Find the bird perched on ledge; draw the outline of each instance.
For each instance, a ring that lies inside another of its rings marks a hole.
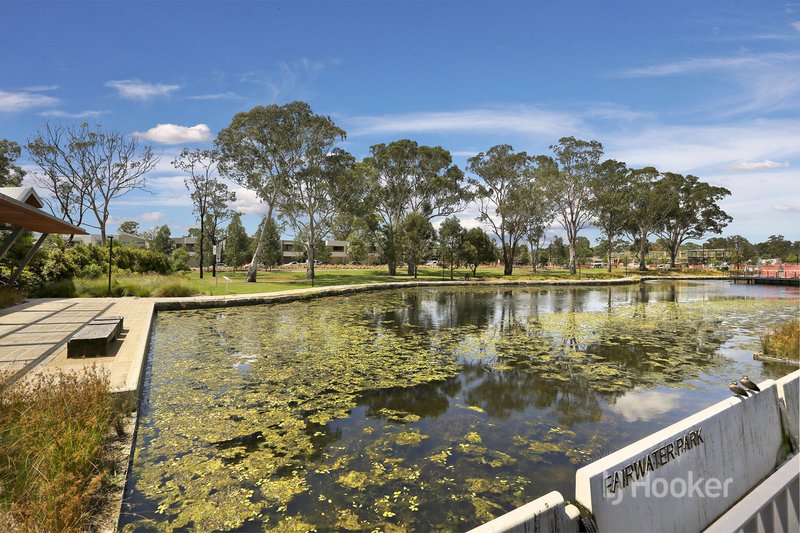
[[[742,376],[739,381],[748,391],[753,391],[760,392],[760,388],[752,381],[746,376]]]
[[[743,388],[735,381],[731,381],[729,385],[729,389],[733,392],[735,396],[739,396],[746,397],[748,396],[748,392]]]

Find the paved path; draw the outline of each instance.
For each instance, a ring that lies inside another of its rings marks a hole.
[[[123,298],[72,299],[32,299],[22,304],[0,312],[0,372],[13,374],[13,381],[28,373],[55,372],[61,369],[71,370],[94,364],[106,370],[109,374],[112,390],[122,392],[135,391],[138,385],[153,313],[153,299]],[[118,340],[112,344],[108,356],[76,359],[67,359],[67,340],[84,325],[101,314],[124,316],[124,329]]]

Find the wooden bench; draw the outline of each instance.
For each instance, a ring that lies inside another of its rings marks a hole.
[[[82,327],[76,334],[72,336],[68,342],[67,358],[104,356],[107,355],[109,344],[113,342],[122,330],[123,318],[118,316],[111,317],[100,317],[91,321],[90,323]]]

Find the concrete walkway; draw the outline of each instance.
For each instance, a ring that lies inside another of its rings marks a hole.
[[[0,372],[12,374],[12,382],[27,374],[56,372],[60,370],[75,370],[94,364],[108,372],[112,390],[116,392],[132,392],[137,391],[153,314],[153,299],[123,298],[108,298],[86,299],[71,298],[67,299],[32,299],[20,305],[0,311]],[[103,315],[124,316],[124,329],[118,340],[112,344],[108,356],[76,359],[67,359],[67,340],[93,318]]]

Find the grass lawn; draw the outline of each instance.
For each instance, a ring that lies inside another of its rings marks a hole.
[[[256,283],[246,283],[245,272],[239,271],[235,273],[228,271],[218,272],[217,278],[212,277],[210,272],[204,273],[204,278],[200,280],[198,272],[187,273],[183,274],[188,283],[199,293],[214,295],[226,295],[226,282],[223,276],[227,276],[231,281],[227,283],[227,294],[241,294],[271,292],[293,289],[309,288],[313,285],[306,278],[305,268],[296,268],[291,270],[259,271]],[[398,268],[398,276],[389,276],[386,266],[370,269],[358,268],[353,270],[317,268],[314,286],[319,287],[325,286],[391,282],[403,282],[414,281],[413,277],[407,275],[405,268]],[[579,279],[579,275],[573,276],[566,270],[555,270],[533,273],[529,267],[516,267],[512,276],[504,276],[501,268],[478,268],[476,278],[472,278],[470,270],[465,268],[457,269],[453,272],[453,280],[464,280],[465,275],[469,274],[471,279],[520,279]],[[419,267],[417,279],[427,281],[450,280],[449,271],[444,272],[439,268]],[[580,279],[604,279],[624,277],[624,271],[609,273],[601,269],[581,270]]]

